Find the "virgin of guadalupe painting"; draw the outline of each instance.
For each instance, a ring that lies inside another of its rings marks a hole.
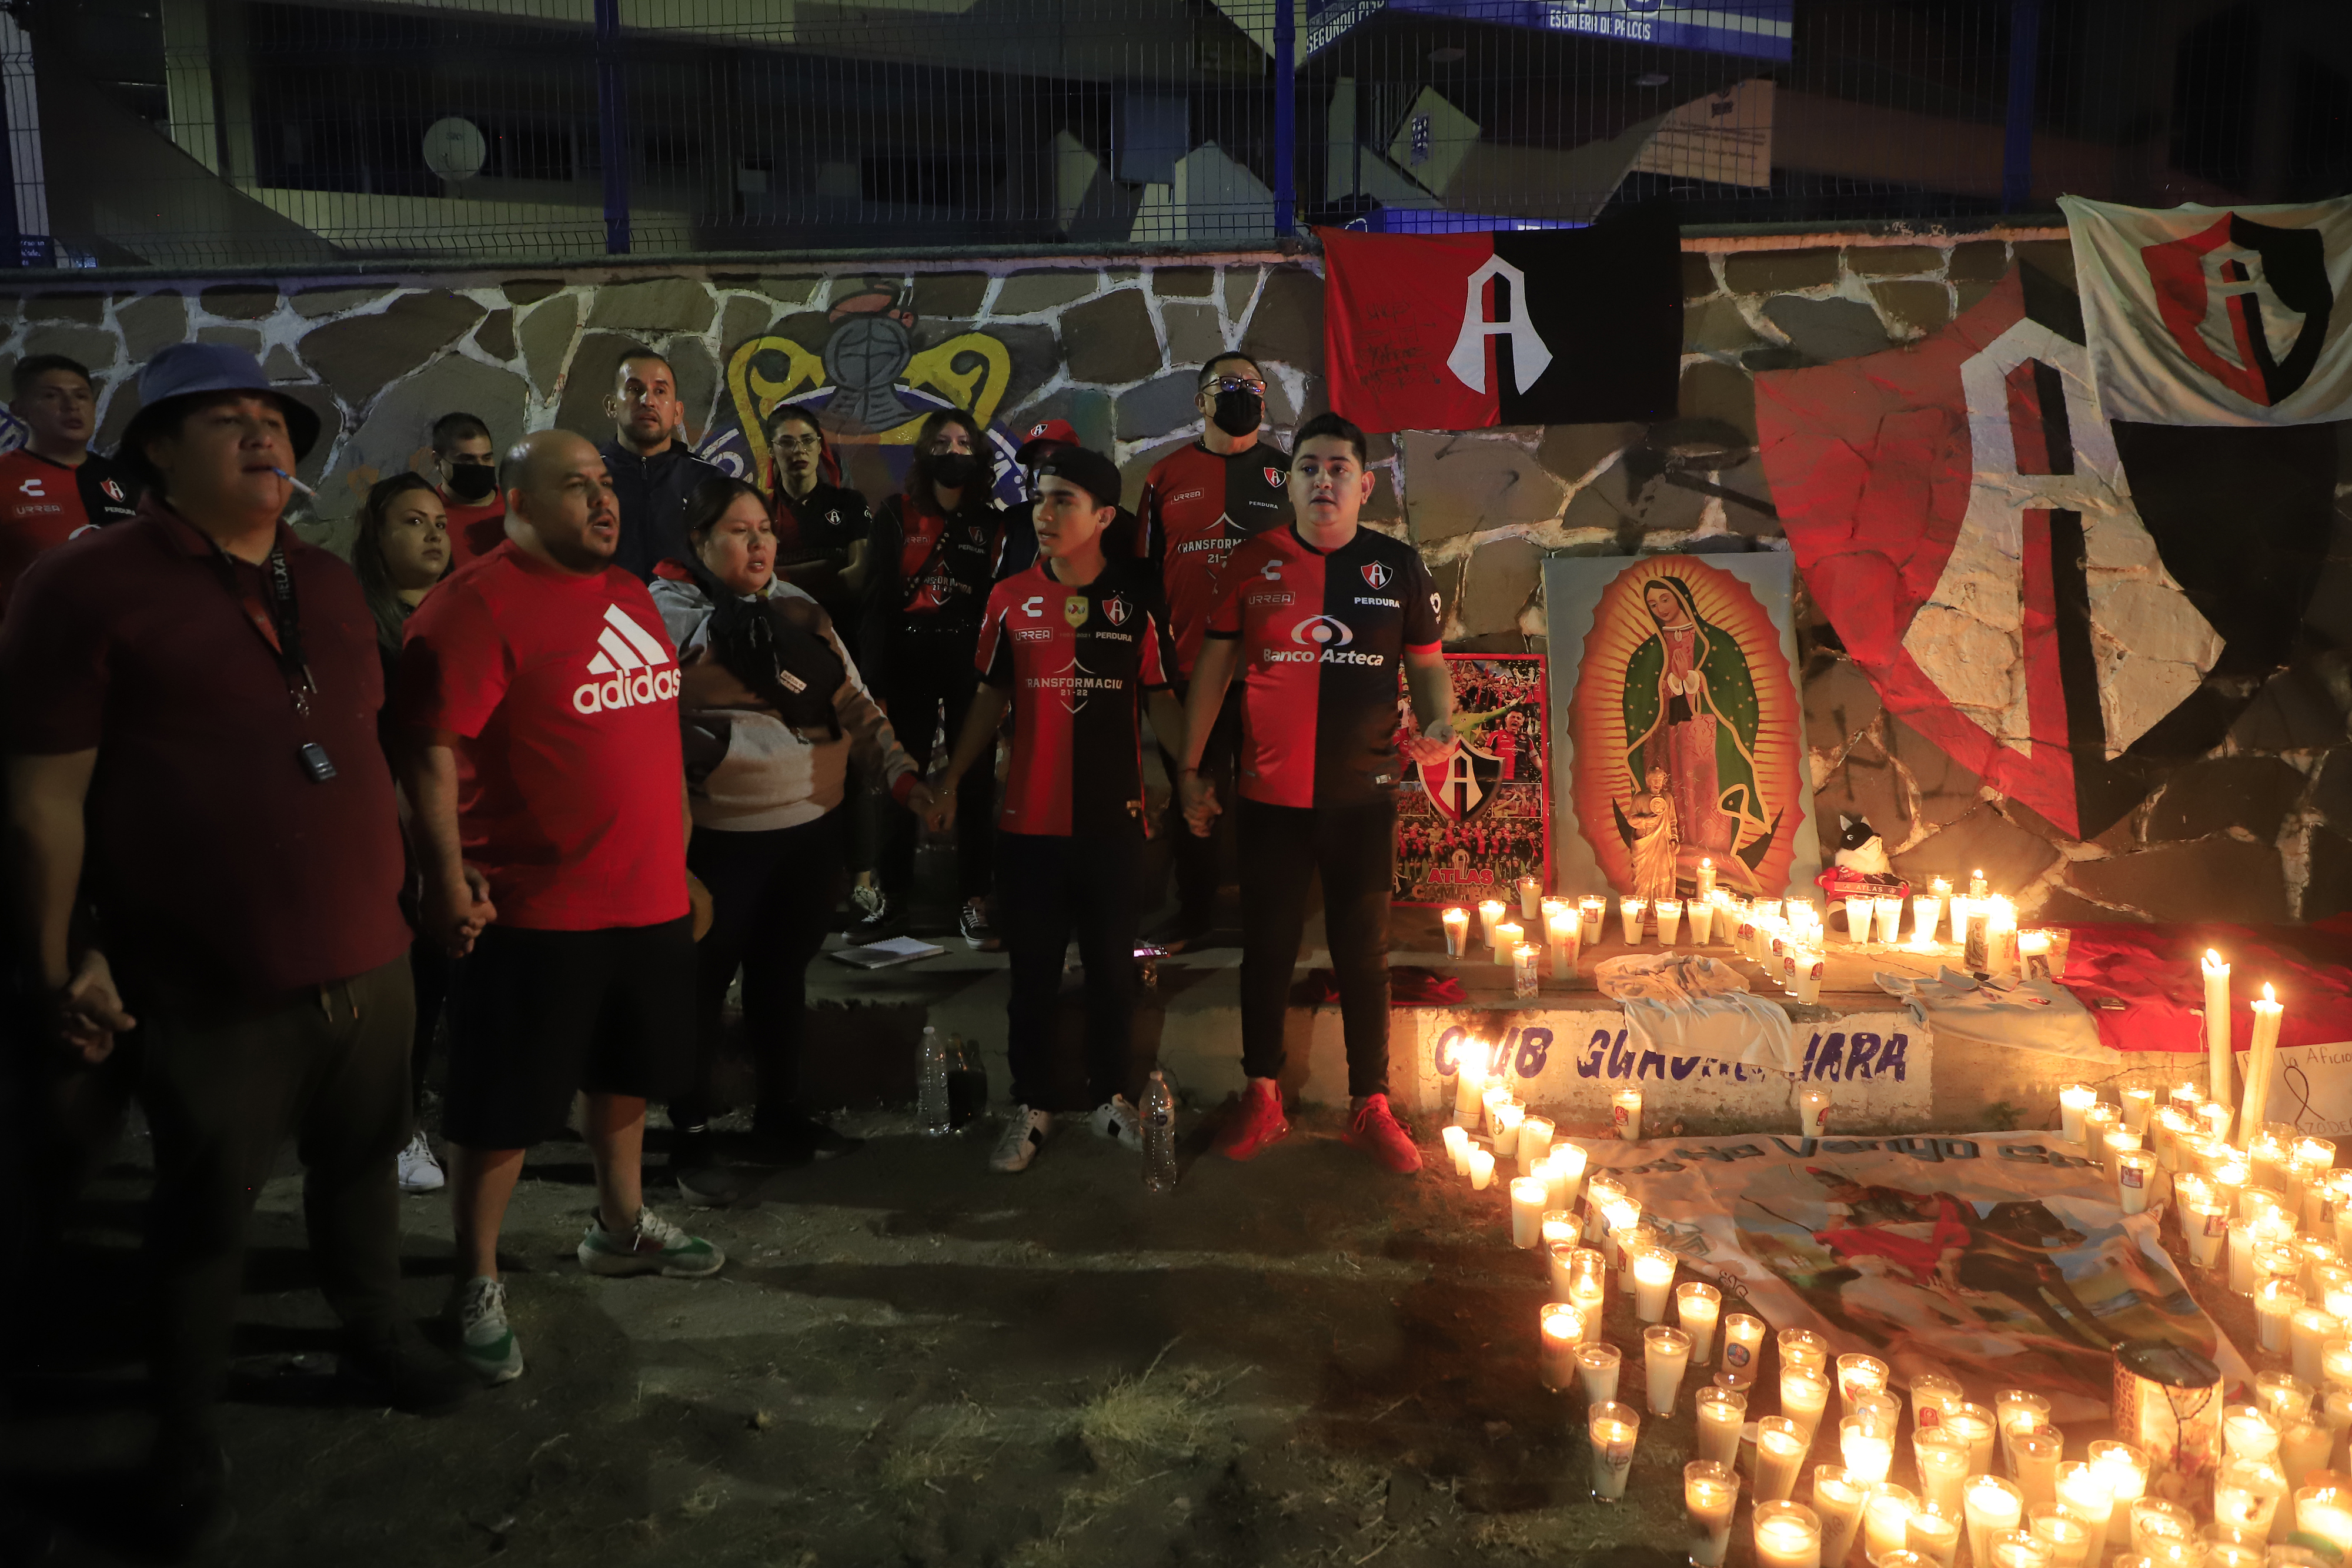
[[[1654,899],[1692,893],[1706,862],[1720,887],[1752,894],[1778,894],[1787,886],[1805,816],[1801,716],[1784,630],[1786,597],[1776,619],[1742,574],[1699,556],[1658,556],[1630,561],[1562,561],[1557,567],[1608,571],[1591,602],[1565,717],[1573,743],[1570,791],[1578,828],[1612,890]]]

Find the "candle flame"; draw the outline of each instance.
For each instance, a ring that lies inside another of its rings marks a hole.
[[[2204,962],[2207,967],[2217,969],[2223,967],[2223,961],[2216,949],[2209,948],[2205,954]]]
[[[2263,986],[2263,998],[2266,1003],[2275,1005],[2274,987],[2270,983],[2266,982]]]

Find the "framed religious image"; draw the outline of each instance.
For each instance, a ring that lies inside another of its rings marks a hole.
[[[1545,656],[1538,654],[1446,654],[1453,687],[1456,744],[1444,760],[1415,764],[1398,740],[1406,765],[1398,806],[1394,900],[1408,904],[1475,904],[1499,888],[1507,898],[1518,877],[1534,874],[1550,889]]]
[[[1793,566],[1786,553],[1549,559],[1544,567],[1551,666],[1555,857],[1561,892],[1691,897],[1709,873],[1715,885],[1741,895],[1776,897],[1811,889],[1821,854],[1813,831],[1791,604]]]

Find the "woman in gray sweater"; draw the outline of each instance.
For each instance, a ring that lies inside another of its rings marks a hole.
[[[846,877],[846,783],[852,750],[902,805],[920,813],[931,799],[825,613],[807,593],[773,579],[775,546],[765,497],[742,480],[708,480],[688,500],[688,554],[658,568],[650,590],[680,658],[688,793],[693,826],[688,864],[712,895],[712,926],[698,946],[698,1024],[700,1068],[694,1093],[669,1107],[682,1142],[671,1161],[688,1200],[725,1201],[733,1195],[714,1169],[708,1128],[724,998],[740,969],[744,1025],[758,1076],[752,1152],[756,1163],[791,1164],[847,1153],[856,1145],[799,1106],[797,1075],[805,1020],[805,967],[821,947]]]

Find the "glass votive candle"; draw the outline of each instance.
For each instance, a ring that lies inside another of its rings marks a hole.
[[[2053,1568],[2084,1568],[2091,1542],[2089,1527],[2054,1506],[2028,1507],[2029,1532],[2049,1544],[2053,1555]]]
[[[1468,1176],[1468,1155],[1472,1145],[1467,1130],[1459,1125],[1450,1124],[1441,1129],[1441,1141],[1457,1176]]]
[[[1473,1147],[1467,1152],[1468,1172],[1473,1190],[1485,1190],[1492,1184],[1495,1169],[1495,1157],[1491,1150],[1484,1147]]]
[[[1864,1354],[1848,1353],[1838,1355],[1835,1362],[1835,1375],[1841,1400],[1841,1416],[1853,1414],[1853,1402],[1862,1395],[1885,1393],[1891,1375],[1887,1363]]]
[[[2126,1150],[2117,1155],[2117,1180],[2120,1208],[2125,1215],[2135,1215],[2146,1211],[2155,1179],[2157,1162],[2152,1155],[2141,1150]]]
[[[1915,1426],[1928,1427],[1939,1424],[1947,1411],[1958,1408],[1965,1397],[1960,1385],[1949,1376],[1936,1373],[1921,1373],[1911,1375],[1910,1385]]]
[[[1755,1495],[1759,1500],[1790,1498],[1808,1446],[1795,1424],[1785,1416],[1763,1416],[1758,1423]]]
[[[2114,1475],[2103,1462],[2063,1461],[2055,1466],[2055,1505],[2090,1528],[2094,1534],[2087,1554],[2095,1562],[2111,1534],[2111,1520],[2118,1503]]]
[[[2167,1500],[2144,1496],[2130,1504],[2127,1520],[2130,1550],[2143,1555],[2162,1558],[2168,1546],[2196,1542],[2198,1533],[2197,1521],[2188,1510]]]
[[[2013,1477],[2028,1507],[2050,1504],[2055,1500],[2055,1477],[2063,1444],[2063,1435],[2053,1427],[2020,1432],[2011,1437],[2010,1456]]]
[[[1614,1502],[1623,1497],[1640,1425],[1639,1414],[1630,1406],[1611,1400],[1596,1404],[1588,1416],[1588,1434],[1592,1451],[1591,1490],[1595,1500]]]
[[[1528,1000],[1538,998],[1540,994],[1541,965],[1545,949],[1542,946],[1522,939],[1517,925],[1506,928],[1515,937],[1507,951],[1513,977],[1513,996],[1516,1000]]]
[[[1784,1361],[1780,1375],[1780,1412],[1794,1422],[1810,1445],[1823,1417],[1831,1392],[1831,1383],[1823,1373],[1811,1365],[1792,1365]]]
[[[1637,1320],[1644,1324],[1664,1322],[1676,1265],[1675,1255],[1661,1248],[1649,1247],[1633,1255],[1632,1265]]]
[[[1541,1243],[1544,1248],[1563,1247],[1572,1250],[1580,1234],[1580,1224],[1572,1211],[1563,1208],[1547,1209],[1541,1217]]]
[[[1655,904],[1654,908],[1661,946],[1672,946],[1676,945],[1684,910],[1683,902],[1677,899],[1662,899]]]
[[[1875,895],[1872,900],[1877,928],[1876,940],[1885,946],[1899,943],[1903,900],[1895,896]]]
[[[1643,899],[1632,896],[1622,896],[1619,902],[1622,935],[1627,946],[1641,946],[1647,905]]]
[[[2295,1531],[2326,1540],[2341,1552],[2352,1552],[2352,1492],[2337,1485],[2321,1484],[2302,1487],[2294,1493]]]
[[[1512,1178],[1509,1185],[1512,1242],[1516,1249],[1533,1249],[1540,1240],[1541,1218],[1549,1197],[1549,1185],[1538,1177],[1529,1176]]]
[[[1692,1364],[1704,1365],[1711,1361],[1721,1303],[1721,1292],[1715,1287],[1696,1281],[1675,1287],[1675,1322],[1693,1338]]]
[[[1902,1406],[1899,1399],[1891,1394],[1864,1394],[1856,1395],[1853,1402],[1849,1418],[1861,1418],[1869,1427],[1893,1439],[1900,1422]]]
[[[1510,1099],[1488,1105],[1488,1119],[1491,1145],[1498,1158],[1516,1158],[1518,1131],[1526,1114],[1526,1107]]]
[[[1630,1291],[1634,1288],[1633,1269],[1635,1260],[1656,1248],[1657,1237],[1654,1228],[1645,1222],[1613,1225],[1608,1250],[1612,1250],[1621,1286]]]
[[[2016,1432],[2034,1430],[2049,1425],[2052,1408],[2049,1399],[2029,1390],[2012,1388],[1997,1391],[1994,1406],[1999,1428],[2004,1441]]]
[[[1811,1505],[1822,1526],[1822,1559],[1825,1564],[1843,1564],[1860,1528],[1862,1511],[1872,1488],[1840,1466],[1824,1464],[1814,1468]]]
[[[2307,1417],[2290,1427],[2283,1433],[2278,1465],[2284,1473],[2290,1489],[2300,1487],[2315,1473],[2328,1469],[2333,1437],[2332,1429],[2316,1420]]]
[[[2330,1339],[2322,1345],[2322,1379],[2329,1385],[2352,1388],[2352,1337]]]
[[[1645,1375],[1650,1413],[1658,1416],[1671,1416],[1688,1364],[1691,1344],[1690,1336],[1679,1329],[1661,1324],[1644,1329],[1643,1334]]]
[[[1821,1521],[1811,1507],[1783,1500],[1759,1501],[1753,1512],[1753,1531],[1758,1568],[1822,1568],[1822,1531]]]
[[[1881,1483],[1874,1487],[1864,1511],[1864,1539],[1865,1557],[1873,1563],[1884,1563],[1886,1553],[1907,1550],[1907,1523],[1918,1508],[1918,1499],[1906,1489],[1889,1483]]]
[[[1615,1136],[1622,1141],[1636,1142],[1642,1139],[1643,1092],[1637,1088],[1627,1088],[1614,1092],[1612,1096],[1612,1125]]]
[[[2277,1454],[2281,1434],[2280,1427],[2266,1413],[2252,1406],[2233,1406],[2225,1410],[2221,1425],[2225,1453],[2230,1456],[2255,1459],[2271,1459]]]
[[[1826,1373],[1830,1346],[1823,1335],[1801,1328],[1780,1330],[1776,1337],[1781,1364],[1784,1368],[1791,1366],[1804,1366]]]
[[[1839,1431],[1841,1456],[1844,1468],[1861,1479],[1874,1483],[1886,1480],[1893,1458],[1893,1436],[1878,1428],[1868,1417],[1857,1416],[1842,1419]]]
[[[2156,1090],[2144,1086],[2131,1086],[2124,1089],[2120,1095],[2125,1124],[2145,1136],[2155,1103]]]
[[[1731,1466],[1737,1461],[1742,1436],[1747,1399],[1744,1392],[1710,1385],[1697,1389],[1695,1397],[1696,1439],[1695,1448],[1697,1458]]]
[[[2022,1496],[2013,1483],[1989,1474],[1976,1474],[1967,1484],[1964,1494],[1964,1513],[1972,1562],[1990,1564],[1991,1545],[1996,1538],[2017,1530],[2023,1520]]]
[[[1588,949],[1601,942],[1605,918],[1606,906],[1605,900],[1599,897],[1587,896],[1579,900],[1580,946]]]
[[[1496,931],[1507,912],[1507,906],[1501,900],[1490,898],[1480,902],[1476,907],[1479,920],[1483,944],[1491,951],[1497,946]]]
[[[2121,1113],[2118,1108],[2105,1103],[2095,1103],[2083,1111],[2084,1145],[2085,1157],[2105,1164],[2105,1134],[2109,1128],[2121,1126]]]
[[[1519,915],[1523,920],[1532,922],[1539,916],[1544,902],[1540,879],[1532,875],[1524,875],[1517,879],[1515,885],[1517,895]]]
[[[1924,1505],[1910,1515],[1906,1527],[1907,1552],[1939,1568],[1953,1568],[1962,1531],[1960,1517]]]
[[[1563,1392],[1575,1385],[1577,1362],[1576,1352],[1583,1337],[1582,1313],[1570,1302],[1556,1301],[1545,1303],[1539,1310],[1539,1378],[1546,1389]]]
[[[1522,1175],[1530,1174],[1535,1163],[1549,1155],[1556,1125],[1550,1119],[1528,1114],[1520,1120],[1515,1150]]]
[[[1970,1474],[1986,1474],[1991,1471],[1998,1427],[1995,1412],[1980,1405],[1964,1402],[1956,1408],[1948,1409],[1943,1416],[1944,1425],[1969,1442],[1970,1448]]]
[[[1762,1321],[1749,1314],[1734,1312],[1722,1319],[1723,1350],[1717,1382],[1726,1387],[1747,1388],[1757,1380],[1759,1353],[1766,1326]]]
[[[2181,1228],[2191,1263],[2200,1268],[2210,1269],[2221,1260],[2230,1224],[2228,1207],[2218,1201],[2188,1198],[2181,1207]]]
[[[2126,1506],[2145,1494],[2150,1469],[2150,1457],[2143,1450],[2128,1443],[2115,1439],[2095,1439],[2086,1446],[2087,1461],[2107,1480],[2113,1501]]]
[[[1915,1427],[1911,1436],[1922,1503],[1936,1507],[1957,1517],[1962,1508],[1964,1486],[1969,1475],[1969,1447],[1965,1440],[1941,1427]]]
[[[1613,1401],[1619,1389],[1622,1358],[1622,1353],[1612,1344],[1588,1342],[1580,1344],[1575,1354],[1580,1388],[1589,1404],[1596,1407]]]
[[[2256,1376],[2254,1405],[2284,1429],[2308,1416],[2315,1395],[2315,1385],[2291,1372],[2272,1370],[2260,1373]]]
[[[2012,1529],[1993,1537],[1990,1555],[1987,1562],[1987,1568],[2055,1568],[2055,1558],[2050,1544],[2028,1531]]]
[[[2305,1301],[2300,1286],[2286,1279],[2274,1277],[2263,1281],[2254,1293],[2260,1347],[2266,1352],[2284,1354],[2291,1353],[2291,1315]]]
[[[1689,939],[1694,946],[1709,946],[1716,939],[1715,927],[1718,907],[1710,902],[1694,899],[1685,904]]]
[[[1718,1461],[1695,1460],[1685,1465],[1685,1505],[1691,1530],[1690,1561],[1695,1568],[1719,1568],[1725,1562],[1739,1484],[1737,1472]]]
[[[2084,1140],[2083,1116],[2084,1112],[2098,1102],[2097,1092],[2088,1085],[2077,1082],[2062,1086],[2058,1095],[2062,1120],[2062,1135],[2067,1142],[2080,1145]]]
[[[1457,907],[1446,909],[1441,916],[1448,957],[1458,959],[1465,956],[1470,915],[1468,910]]]
[[[2213,1504],[2215,1523],[2256,1533],[2267,1533],[2271,1529],[2279,1505],[2289,1490],[2284,1470],[2272,1461],[2231,1458],[2223,1460],[2214,1483]]]
[[[1568,1299],[1585,1315],[1584,1343],[1594,1343],[1600,1339],[1609,1275],[1602,1254],[1596,1249],[1587,1248],[1573,1249],[1570,1260],[1571,1271]]]

